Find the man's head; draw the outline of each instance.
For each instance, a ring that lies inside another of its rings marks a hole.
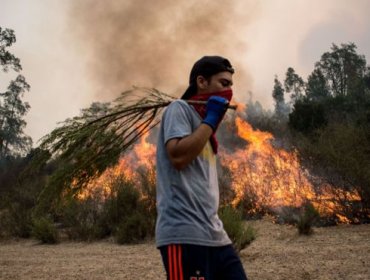
[[[207,93],[225,90],[230,88],[232,85],[232,75],[234,72],[234,70],[228,59],[218,56],[204,56],[199,60],[195,63],[191,71],[189,81],[189,86],[188,88],[182,97],[182,99],[188,99],[192,96],[196,94]]]

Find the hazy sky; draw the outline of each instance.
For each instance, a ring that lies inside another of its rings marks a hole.
[[[218,54],[228,57],[236,69],[234,90],[236,101],[243,102],[247,100],[249,92],[253,92],[253,98],[271,109],[272,102],[271,93],[275,74],[282,80],[287,68],[291,66],[305,79],[313,69],[314,64],[325,51],[329,51],[332,44],[354,42],[358,47],[358,53],[363,54],[370,60],[370,18],[367,13],[370,9],[370,0],[219,0],[207,1],[183,0],[179,1],[163,0],[152,1],[148,0],[28,0],[0,0],[0,27],[15,29],[17,42],[10,50],[21,59],[23,74],[32,88],[25,97],[32,107],[26,118],[28,123],[26,133],[31,136],[36,144],[38,139],[53,129],[58,122],[78,114],[80,109],[89,106],[92,101],[110,101],[132,85],[154,87],[173,95],[178,96],[186,89],[190,67],[200,56]],[[15,78],[15,73],[0,73],[0,91],[4,91],[10,78]]]

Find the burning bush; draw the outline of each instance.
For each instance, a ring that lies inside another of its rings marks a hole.
[[[266,214],[280,215],[280,212],[275,209],[292,208],[299,209],[306,201],[310,201],[318,211],[321,217],[329,222],[353,222],[359,221],[353,212],[356,208],[352,207],[362,200],[357,189],[345,189],[316,178],[310,171],[302,166],[298,151],[294,150],[287,150],[274,147],[272,134],[254,129],[240,117],[236,117],[235,122],[238,136],[246,141],[245,145],[238,147],[230,153],[227,149],[222,149],[221,158],[221,164],[227,167],[228,173],[226,181],[230,182],[234,195],[232,206],[244,209],[242,214],[251,217],[259,217]],[[321,180],[319,185],[313,183]],[[220,179],[221,183],[225,180]]]
[[[93,240],[113,235],[118,243],[128,243],[137,242],[154,235],[155,217],[155,208],[153,212],[153,203],[155,207],[155,197],[150,196],[153,191],[153,179],[149,176],[141,176],[140,180],[135,181],[122,175],[117,175],[107,172],[104,177],[91,184],[88,189],[75,198],[62,205],[61,220],[68,238],[76,240]],[[147,171],[147,175],[151,172]]]

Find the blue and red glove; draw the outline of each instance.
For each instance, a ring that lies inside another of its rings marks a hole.
[[[229,102],[228,100],[222,97],[216,96],[212,96],[207,100],[206,111],[206,115],[202,122],[208,125],[215,131],[222,120],[227,110]]]

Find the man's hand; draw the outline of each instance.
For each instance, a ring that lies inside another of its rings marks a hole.
[[[227,109],[229,102],[228,100],[222,97],[217,96],[213,96],[208,99],[206,107],[206,116],[203,120],[202,123],[204,123],[208,125],[215,131],[222,120],[227,110]]]

